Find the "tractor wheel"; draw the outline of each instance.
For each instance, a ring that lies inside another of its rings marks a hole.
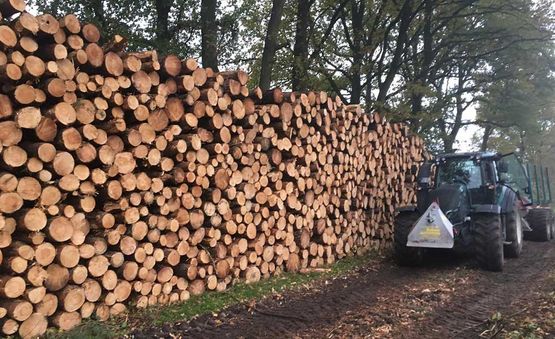
[[[425,250],[423,248],[409,247],[406,246],[409,234],[417,220],[421,217],[416,213],[400,213],[395,217],[394,234],[394,252],[397,263],[402,266],[417,266],[422,264]]]
[[[550,240],[551,239],[555,239],[555,216],[552,210],[549,210],[549,220],[551,236]]]
[[[519,257],[522,250],[523,242],[523,237],[522,222],[517,208],[515,207],[512,212],[507,213],[505,217],[506,240],[512,243],[504,246],[505,255],[508,257],[515,258]]]
[[[540,241],[545,242],[550,240],[552,235],[552,222],[551,211],[548,209],[537,208],[535,209],[531,209],[528,214],[527,219],[532,229],[530,236],[531,240]]]
[[[483,214],[474,216],[475,224],[475,248],[476,258],[481,268],[491,271],[502,271],[504,262],[503,239],[500,215],[490,214]]]

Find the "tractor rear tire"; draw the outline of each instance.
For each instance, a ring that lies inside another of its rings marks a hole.
[[[511,243],[504,246],[505,255],[506,257],[515,258],[519,257],[521,253],[523,244],[523,235],[522,222],[517,208],[515,207],[512,212],[506,213],[505,218],[506,240]]]
[[[423,262],[425,250],[423,248],[409,247],[407,245],[408,236],[417,220],[419,219],[420,215],[414,212],[405,212],[397,215],[395,219],[394,230],[394,256],[397,263],[402,266],[420,266]]]
[[[552,213],[549,209],[537,208],[529,211],[527,218],[529,224],[532,229],[532,232],[530,232],[530,239],[537,241],[546,242],[550,240],[552,236]]]
[[[475,248],[476,258],[481,268],[490,271],[502,271],[504,262],[503,237],[500,216],[495,214],[481,214],[474,217],[475,223]]]

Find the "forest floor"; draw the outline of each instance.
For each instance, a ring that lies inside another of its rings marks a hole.
[[[274,292],[263,298],[233,304],[218,312],[211,312],[186,321],[171,321],[161,324],[130,322],[126,337],[145,338],[219,338],[223,337],[266,338],[350,338],[354,337],[385,338],[555,338],[555,243],[542,243],[526,242],[521,258],[507,260],[504,271],[500,273],[481,271],[472,259],[441,253],[431,257],[425,266],[418,268],[397,267],[388,256],[369,258],[352,270],[310,281],[297,288]]]

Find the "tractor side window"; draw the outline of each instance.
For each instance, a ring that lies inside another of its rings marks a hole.
[[[498,165],[499,179],[509,186],[514,190],[522,193],[525,192],[528,187],[528,179],[523,166],[514,154],[504,156]]]

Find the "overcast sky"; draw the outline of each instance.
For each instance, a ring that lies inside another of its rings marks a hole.
[[[458,145],[458,150],[463,151],[471,151],[475,150],[475,146],[471,144],[472,140],[471,140],[475,133],[481,129],[481,128],[475,125],[468,125],[459,131],[457,139]],[[476,117],[476,110],[475,106],[472,106],[467,109],[463,115],[463,121],[474,121]]]

